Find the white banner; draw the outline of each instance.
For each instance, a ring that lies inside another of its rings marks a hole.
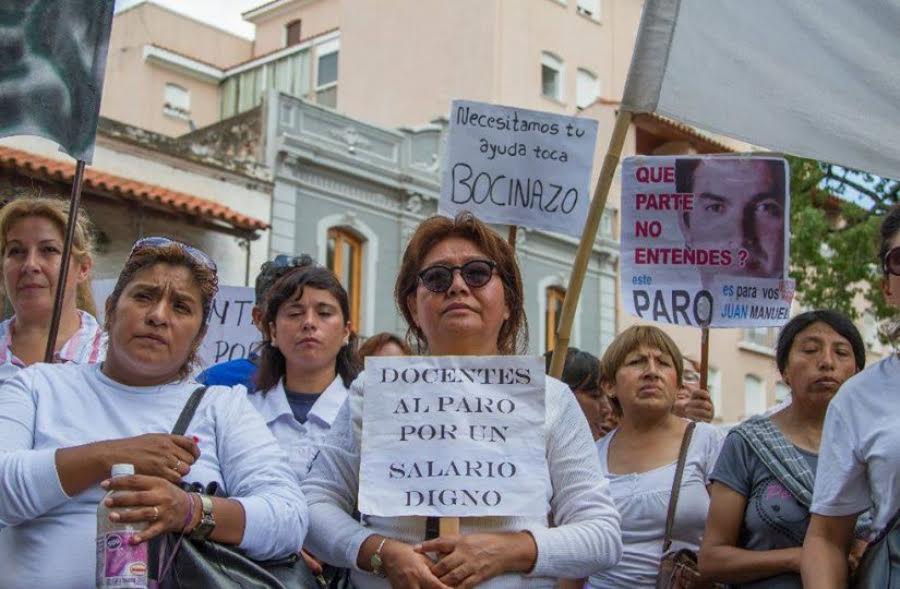
[[[543,229],[580,237],[587,214],[591,192],[590,183],[598,124],[595,120],[455,99],[451,105],[450,123],[439,208],[441,214],[452,216],[463,210],[471,211],[482,221]]]
[[[363,514],[390,517],[399,516],[480,517],[501,516],[546,516],[547,494],[550,485],[546,455],[545,420],[545,376],[543,359],[535,357],[499,356],[495,357],[367,357],[360,476],[359,509]]]
[[[646,0],[623,99],[623,108],[633,112],[655,112],[698,127],[778,151],[849,166],[892,178],[900,178],[900,117],[896,116],[900,95],[900,43],[896,42],[900,28],[900,0],[857,2],[842,0],[788,1],[783,0]]]
[[[255,293],[253,287],[221,286],[212,307],[207,334],[201,345],[199,353],[202,368],[207,368],[215,364],[231,360],[248,357],[252,346],[261,340],[262,336],[252,322],[251,312],[255,299]],[[105,302],[115,285],[116,279],[93,280],[92,288],[98,309],[98,318],[102,326],[105,313]]]
[[[728,327],[779,326],[789,319],[794,288],[789,276],[789,217],[790,207],[788,165],[783,158],[738,156],[690,157],[637,157],[625,158],[622,167],[621,238],[621,278],[624,303],[633,315],[658,322],[693,326]]]

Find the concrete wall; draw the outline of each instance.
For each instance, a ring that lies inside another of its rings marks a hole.
[[[253,47],[253,53],[254,57],[266,54],[285,47],[286,35],[285,28],[288,23],[297,19],[301,19],[301,37],[305,39],[339,27],[341,16],[342,0],[296,0],[282,8],[249,20],[256,25],[256,35]],[[358,0],[349,0],[349,4],[355,6]]]
[[[392,0],[389,11],[377,0],[355,0],[344,4],[341,25],[341,52],[339,60],[338,103],[339,111],[353,117],[387,127],[424,124],[439,116],[447,116],[452,98],[493,101],[498,95],[496,71],[497,39],[495,35],[499,18],[500,0],[455,0],[451,2],[423,2],[419,0]]]
[[[143,3],[117,14],[113,22],[101,108],[101,115],[139,127],[172,136],[180,135],[191,130],[188,120],[163,113],[165,84],[174,83],[188,90],[190,95],[190,118],[197,128],[216,122],[219,118],[219,92],[217,83],[198,79],[144,60],[144,45],[153,44],[221,68],[248,59],[251,53],[252,42],[150,3]]]

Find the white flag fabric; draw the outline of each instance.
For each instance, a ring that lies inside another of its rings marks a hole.
[[[623,108],[633,112],[655,112],[711,132],[721,134],[778,151],[861,169],[886,177],[900,178],[900,118],[897,114],[900,103],[900,0],[857,2],[841,0],[647,0],[623,98]]]

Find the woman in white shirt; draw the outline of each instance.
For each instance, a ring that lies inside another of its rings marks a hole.
[[[11,377],[23,368],[44,359],[60,269],[69,205],[63,200],[25,196],[12,201],[0,210],[0,251],[2,255],[3,291],[15,314],[0,324],[0,383]],[[56,346],[55,362],[93,363],[102,360],[105,344],[102,330],[94,317],[94,303],[90,288],[93,243],[91,237],[89,219],[84,211],[80,211],[76,225]]]
[[[859,514],[871,508],[873,520],[870,529],[872,536],[884,533],[899,534],[895,518],[900,510],[900,413],[900,356],[895,352],[846,381],[829,404],[825,419],[811,509],[811,518],[804,542],[801,569],[804,587],[829,588],[846,588],[848,573],[848,553],[851,547],[855,523]],[[900,309],[900,205],[894,205],[882,221],[880,253],[883,275],[882,289],[887,303]],[[890,573],[895,580],[900,573],[895,563]],[[898,335],[895,324],[894,337]]]
[[[550,484],[546,490],[545,517],[461,518],[461,534],[426,542],[426,517],[385,518],[362,515],[363,523],[351,517],[358,493],[364,376],[351,386],[349,403],[343,408],[302,485],[310,501],[311,527],[306,546],[332,564],[354,569],[352,581],[359,589],[477,587],[490,588],[553,588],[557,578],[576,575],[584,576],[613,565],[621,554],[619,519],[600,471],[590,431],[573,394],[561,382],[548,377],[546,388],[546,451]],[[407,246],[395,287],[395,300],[420,351],[436,355],[480,355],[515,354],[525,348],[525,318],[521,275],[512,248],[489,227],[466,213],[454,219],[432,217],[421,224]],[[436,563],[425,554],[429,552],[440,553]],[[547,525],[552,512],[554,527]]]
[[[680,352],[669,336],[654,326],[641,325],[628,328],[613,341],[601,359],[601,386],[610,397],[620,418],[619,425],[597,443],[601,464],[622,519],[623,557],[617,566],[590,577],[588,586],[597,589],[655,587],[662,551],[666,519],[679,451],[689,421],[672,413],[678,390],[682,384],[683,362]],[[671,550],[685,548],[698,551],[709,505],[707,486],[724,436],[715,426],[698,422],[689,445],[676,509]]]
[[[39,364],[23,370],[0,387],[0,574],[0,588],[25,587],[84,588],[94,586],[96,507],[107,490],[123,491],[112,499],[110,519],[123,522],[146,522],[149,526],[131,539],[137,547],[164,532],[189,533],[242,548],[250,557],[264,561],[296,553],[305,535],[307,520],[306,502],[278,444],[244,395],[235,395],[229,387],[209,387],[184,437],[169,434],[197,383],[188,379],[217,288],[215,263],[203,252],[165,238],[153,237],[137,241],[107,303],[108,352],[104,364]],[[176,486],[179,482],[217,483],[229,498],[205,498]],[[108,479],[112,464],[133,463],[137,475]]]
[[[361,370],[356,353],[357,337],[350,322],[350,306],[348,294],[334,274],[326,268],[317,265],[306,255],[300,263],[277,280],[267,292],[261,322],[264,339],[255,379],[257,390],[249,394],[250,401],[263,416],[268,426],[287,454],[290,464],[300,480],[304,479],[316,448],[325,438],[339,410],[346,400],[348,387]]]

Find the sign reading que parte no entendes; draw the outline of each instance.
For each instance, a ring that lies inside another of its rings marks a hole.
[[[535,357],[498,356],[494,357],[371,357],[366,360],[359,498],[360,512],[381,517],[410,516],[466,517],[507,516],[546,516],[546,490],[549,483],[545,449],[545,384],[544,361]]]
[[[455,99],[451,107],[449,132],[439,208],[440,213],[452,216],[464,210],[472,211],[482,221],[543,229],[580,237],[589,208],[591,176],[598,124],[596,120]]]

